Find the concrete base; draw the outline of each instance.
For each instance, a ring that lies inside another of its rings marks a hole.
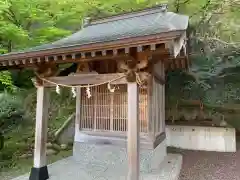
[[[77,129],[75,133],[75,135],[74,142],[79,143],[91,144],[102,145],[110,145],[118,147],[127,147],[127,133],[125,132],[120,133],[118,132],[106,132],[84,131],[80,131]],[[152,135],[145,133],[140,133],[140,144],[141,148],[149,149],[153,149],[159,144],[166,139],[166,135],[165,132],[163,133],[161,133],[154,139]]]
[[[185,149],[194,150],[214,151],[223,152],[236,152],[236,140],[235,129],[233,128],[211,127],[189,126],[171,125],[167,125],[166,128],[167,146],[168,146]]]
[[[182,160],[182,155],[178,154],[168,154],[165,158],[164,160],[158,168],[154,170],[149,174],[143,175],[143,180],[178,180],[179,178],[180,173],[182,166],[183,158]]]
[[[85,162],[75,161],[73,157],[69,157],[69,158],[59,161],[48,166],[49,174],[50,177],[49,180],[75,180],[79,179],[88,180],[127,180],[127,172],[128,168],[123,161],[122,164],[111,162],[116,165],[105,166],[101,163],[97,162],[88,162],[90,163]],[[175,154],[168,154],[162,163],[160,163],[158,167],[148,172],[140,171],[140,180],[177,180],[178,178],[182,163],[182,156]],[[19,177],[12,180],[29,180],[29,175],[27,174]]]

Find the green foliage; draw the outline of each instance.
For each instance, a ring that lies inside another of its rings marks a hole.
[[[0,95],[0,124],[4,122],[4,125],[0,127],[4,132],[5,139],[4,148],[0,152],[0,169],[7,168],[12,168],[16,166],[20,156],[25,153],[32,153],[34,144],[35,121],[36,103],[36,88],[28,90],[15,92],[15,95],[6,93]],[[51,99],[49,111],[48,136],[48,141],[52,141],[54,133],[75,110],[75,99],[71,97],[71,92],[67,89],[61,89],[61,95],[56,94],[55,90],[51,90]],[[18,135],[21,134],[21,136]]]
[[[240,70],[239,47],[240,36],[239,31],[239,18],[240,14],[239,7],[239,2],[236,0],[168,0],[169,11],[189,15],[190,19],[189,32],[190,58],[193,64],[189,72],[176,71],[167,73],[166,99],[168,104],[176,105],[177,100],[184,99],[190,99],[194,100],[199,99],[206,103],[223,105],[227,103],[240,103],[240,83],[239,74]],[[6,53],[39,45],[57,40],[81,29],[84,17],[90,17],[94,19],[112,15],[117,13],[128,12],[148,7],[167,2],[163,0],[85,0],[0,0],[0,54]],[[0,152],[0,168],[7,166],[14,166],[18,156],[25,152],[32,151],[34,136],[34,121],[31,121],[22,127],[17,124],[27,121],[26,117],[35,118],[36,91],[32,87],[31,77],[34,75],[31,71],[5,71],[0,73],[0,90],[7,90],[13,92],[18,91],[17,87],[29,90],[22,92],[18,92],[18,96],[7,93],[0,94],[0,121],[1,129],[6,132],[5,137],[6,141],[4,150]],[[51,94],[51,100],[49,120],[49,136],[54,133],[75,109],[75,104],[74,100],[69,93],[69,89],[63,89],[60,96],[53,92]],[[232,125],[238,127],[237,123],[238,117],[230,117]]]
[[[1,72],[0,73],[0,86],[3,85],[6,89],[11,90],[13,90],[13,84],[11,76],[11,73],[8,71],[3,71]]]
[[[13,85],[19,88],[25,89],[29,89],[33,88],[33,84],[31,79],[35,76],[34,75],[33,71],[29,70],[26,70],[22,71],[11,71],[11,76]]]
[[[15,96],[11,94],[6,93],[2,93],[1,95],[0,93],[0,127],[2,132],[8,131],[12,129],[25,120],[26,116],[25,117],[25,112],[22,105],[22,100]]]
[[[231,102],[238,102],[238,86],[235,84],[238,79],[238,72],[234,71],[239,65],[239,53],[233,53],[239,49],[239,8],[239,3],[235,0],[225,0],[221,1],[213,0],[170,0],[168,3],[170,11],[188,15],[190,18],[189,35],[190,41],[190,58],[193,63],[190,73],[177,72],[168,74],[169,83],[168,91],[169,101],[175,98],[200,99],[205,102],[220,103],[220,98],[222,103]],[[154,5],[167,2],[163,0],[107,0],[90,0],[86,1],[68,0],[2,0],[0,3],[0,52],[4,53],[35,46],[57,40],[81,29],[84,17],[90,17],[94,19],[107,16],[118,13],[127,12],[154,6]],[[11,77],[8,72],[4,72],[0,77],[0,81],[4,86],[11,90],[15,86],[23,88],[32,88],[30,77],[33,75],[29,72],[11,72]],[[182,87],[182,90],[176,93],[173,87]],[[219,90],[224,90],[228,92],[223,94]]]

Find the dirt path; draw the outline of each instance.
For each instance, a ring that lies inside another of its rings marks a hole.
[[[238,151],[235,153],[226,153],[212,152],[194,151],[180,150],[176,150],[179,152],[183,155],[183,164],[182,169],[179,180],[240,180],[240,150],[238,147]]]

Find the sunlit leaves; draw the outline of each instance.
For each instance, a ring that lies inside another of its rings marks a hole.
[[[33,43],[35,41],[37,41],[37,43],[41,43],[41,44],[56,40],[57,40],[63,37],[71,34],[71,31],[57,28],[55,27],[49,27],[45,28],[40,28],[33,31],[33,36],[34,34],[35,39],[33,39]]]
[[[76,31],[80,30],[84,18],[87,17],[94,19],[111,15],[124,12],[129,12],[167,2],[169,6],[169,11],[177,12],[181,14],[187,14],[190,18],[190,26],[194,32],[191,38],[193,48],[196,53],[200,53],[200,49],[204,50],[205,59],[208,59],[211,55],[212,51],[214,52],[223,47],[234,44],[240,40],[239,29],[239,3],[235,0],[176,0],[117,0],[45,0],[0,0],[0,53],[5,53],[38,45],[54,41],[66,36]],[[206,66],[212,63],[212,62],[206,60],[206,65],[201,66]],[[209,72],[203,73],[205,78]]]
[[[12,74],[8,71],[3,71],[1,72],[0,73],[0,83],[6,87],[7,89],[12,90],[13,90],[13,85],[11,75]]]
[[[9,41],[20,41],[25,40],[28,36],[28,32],[25,31],[25,30],[20,27],[16,26],[15,24],[9,23],[3,21],[2,23],[0,20],[0,35],[1,39]]]

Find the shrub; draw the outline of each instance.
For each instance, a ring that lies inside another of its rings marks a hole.
[[[9,130],[11,129],[22,122],[26,118],[22,99],[14,95],[5,92],[1,94],[0,95],[0,130],[4,132]]]

